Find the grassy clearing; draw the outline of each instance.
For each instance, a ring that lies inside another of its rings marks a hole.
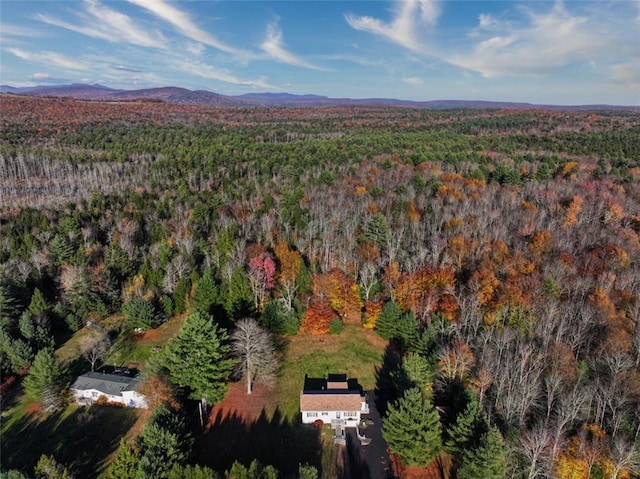
[[[290,339],[287,345],[276,391],[279,408],[282,414],[292,420],[298,420],[299,404],[299,395],[303,385],[305,374],[314,377],[324,377],[328,373],[347,373],[350,378],[356,378],[365,390],[373,390],[376,380],[375,371],[381,364],[386,343],[374,333],[354,325],[346,325],[341,334],[337,335],[313,336],[300,333]]]
[[[113,346],[110,354],[104,364],[119,366],[125,366],[129,365],[143,370],[145,364],[154,353],[168,343],[171,338],[175,337],[182,326],[186,318],[185,314],[173,317],[154,330],[148,331],[143,334],[138,334],[124,333],[120,335]]]
[[[60,462],[70,467],[77,477],[97,477],[103,472],[116,450],[121,437],[131,438],[140,433],[148,415],[148,411],[106,406],[81,407],[73,404],[54,414],[45,414],[38,411],[38,404],[28,400],[18,385],[13,388],[8,395],[2,398],[2,423],[0,441],[3,469],[19,469],[31,473],[41,454],[51,454]],[[154,330],[138,336],[121,333],[104,365],[134,365],[141,370],[155,349],[161,347],[178,332],[184,321],[185,315],[173,318]],[[90,364],[81,357],[83,347],[97,332],[90,328],[82,328],[56,350],[57,357],[69,368],[71,381],[79,374],[89,370]],[[117,329],[122,320],[121,315],[107,318],[98,325],[106,330]]]
[[[56,460],[66,465],[75,473],[76,477],[96,477],[103,472],[108,460],[117,448],[120,439],[136,421],[139,412],[133,409],[108,406],[93,406],[86,408],[73,404],[54,414],[42,414],[38,412],[36,404],[30,402],[17,390],[17,398],[14,406],[4,412],[0,437],[0,448],[2,452],[2,469],[18,469],[30,473],[42,454],[53,455]]]

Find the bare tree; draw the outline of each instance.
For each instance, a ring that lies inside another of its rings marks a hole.
[[[82,355],[90,364],[93,372],[97,363],[105,359],[110,347],[110,341],[107,335],[103,333],[99,333],[99,335],[92,337],[86,344],[82,353]]]
[[[520,451],[526,459],[529,465],[527,479],[534,479],[538,477],[545,477],[547,468],[549,462],[548,458],[552,441],[552,435],[548,428],[542,424],[538,424],[532,429],[526,430],[522,435],[520,439]]]
[[[621,435],[617,435],[613,440],[610,449],[611,453],[610,455],[614,467],[611,476],[613,479],[617,479],[619,474],[623,469],[636,474],[640,472],[640,447],[632,442],[628,440]]]
[[[261,327],[255,319],[246,318],[238,321],[235,329],[231,336],[233,353],[239,360],[237,367],[237,373],[246,379],[247,385],[247,394],[251,394],[253,382],[258,381],[269,385],[275,379],[275,375],[278,364],[278,360],[271,334],[265,328]]]

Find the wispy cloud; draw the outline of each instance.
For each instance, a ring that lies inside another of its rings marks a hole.
[[[416,77],[408,77],[402,79],[403,83],[413,86],[419,86],[424,84],[424,80],[422,78]]]
[[[528,23],[523,26],[499,21],[489,16],[480,15],[478,28],[473,31],[471,36],[479,39],[470,52],[451,55],[446,60],[453,64],[478,72],[488,78],[504,75],[515,76],[545,74],[572,63],[581,62],[598,55],[606,43],[606,39],[592,26],[589,17],[570,14],[561,2],[557,2],[548,12],[542,13],[526,12]]]
[[[117,65],[114,67],[112,67],[116,70],[121,71],[134,73],[138,73],[142,71],[142,70],[122,65]]]
[[[163,37],[158,33],[149,33],[136,23],[128,16],[103,5],[96,0],[87,0],[82,3],[84,10],[76,13],[83,24],[74,24],[49,15],[41,14],[36,14],[35,18],[41,22],[76,32],[84,35],[109,41],[115,43],[129,43],[145,47],[166,48],[166,43]]]
[[[0,26],[0,32],[3,36],[7,35],[8,36],[33,37],[38,37],[42,36],[42,32],[36,29],[3,23]]]
[[[32,52],[17,48],[6,48],[6,51],[21,59],[42,65],[72,70],[84,70],[88,68],[88,64],[77,59],[71,58],[55,52],[48,51],[36,52]]]
[[[354,29],[383,37],[392,42],[416,52],[427,52],[427,47],[420,40],[418,34],[418,28],[435,25],[440,14],[439,5],[433,0],[397,0],[393,19],[387,23],[379,19],[368,16],[358,16],[350,14],[345,15],[346,22]]]
[[[127,0],[130,2],[145,9],[170,24],[183,35],[193,40],[204,44],[225,52],[241,55],[248,55],[249,53],[241,49],[236,48],[223,42],[214,36],[202,29],[194,23],[188,14],[163,0]]]
[[[278,89],[279,88],[266,82],[265,78],[261,78],[254,80],[245,80],[241,79],[224,69],[220,69],[208,64],[201,62],[175,60],[170,65],[174,70],[183,71],[188,71],[192,74],[200,77],[223,82],[236,85],[251,86],[266,88]]]
[[[618,64],[611,67],[611,76],[613,81],[626,88],[640,92],[640,59],[637,58],[628,62]]]
[[[261,44],[262,50],[268,54],[273,59],[279,62],[288,64],[304,68],[316,70],[325,70],[325,69],[309,62],[288,51],[285,47],[282,38],[282,33],[281,31],[276,23],[271,23],[267,25],[266,39]]]

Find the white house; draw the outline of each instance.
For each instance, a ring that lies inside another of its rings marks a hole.
[[[88,372],[78,377],[70,389],[78,403],[83,404],[91,404],[96,401],[103,395],[108,402],[118,403],[128,407],[147,408],[145,396],[137,392],[139,381],[133,377],[97,372]]]
[[[331,374],[326,378],[311,378],[305,377],[305,383],[300,395],[300,408],[303,424],[312,424],[319,420],[323,423],[329,423],[336,427],[355,427],[360,423],[361,415],[369,413],[369,406],[366,397],[355,379],[348,379],[346,374]]]

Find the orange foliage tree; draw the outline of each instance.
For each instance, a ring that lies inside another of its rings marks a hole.
[[[301,330],[314,335],[328,334],[332,320],[337,316],[328,299],[324,297],[315,297],[311,302],[304,315],[301,322]]]
[[[356,324],[361,324],[362,311],[364,304],[360,296],[359,287],[355,280],[340,270],[335,268],[324,274],[314,274],[312,281],[312,288],[315,295],[327,297],[332,308],[345,322]]]
[[[365,301],[364,311],[363,326],[368,329],[375,329],[376,322],[382,312],[383,306],[383,301],[378,299],[379,300],[369,300]]]
[[[403,309],[414,311],[418,316],[425,318],[438,310],[439,306],[445,307],[448,318],[453,320],[457,306],[455,299],[451,293],[455,284],[455,272],[452,267],[446,266],[441,268],[424,268],[415,272],[401,274],[398,280],[395,300]]]

